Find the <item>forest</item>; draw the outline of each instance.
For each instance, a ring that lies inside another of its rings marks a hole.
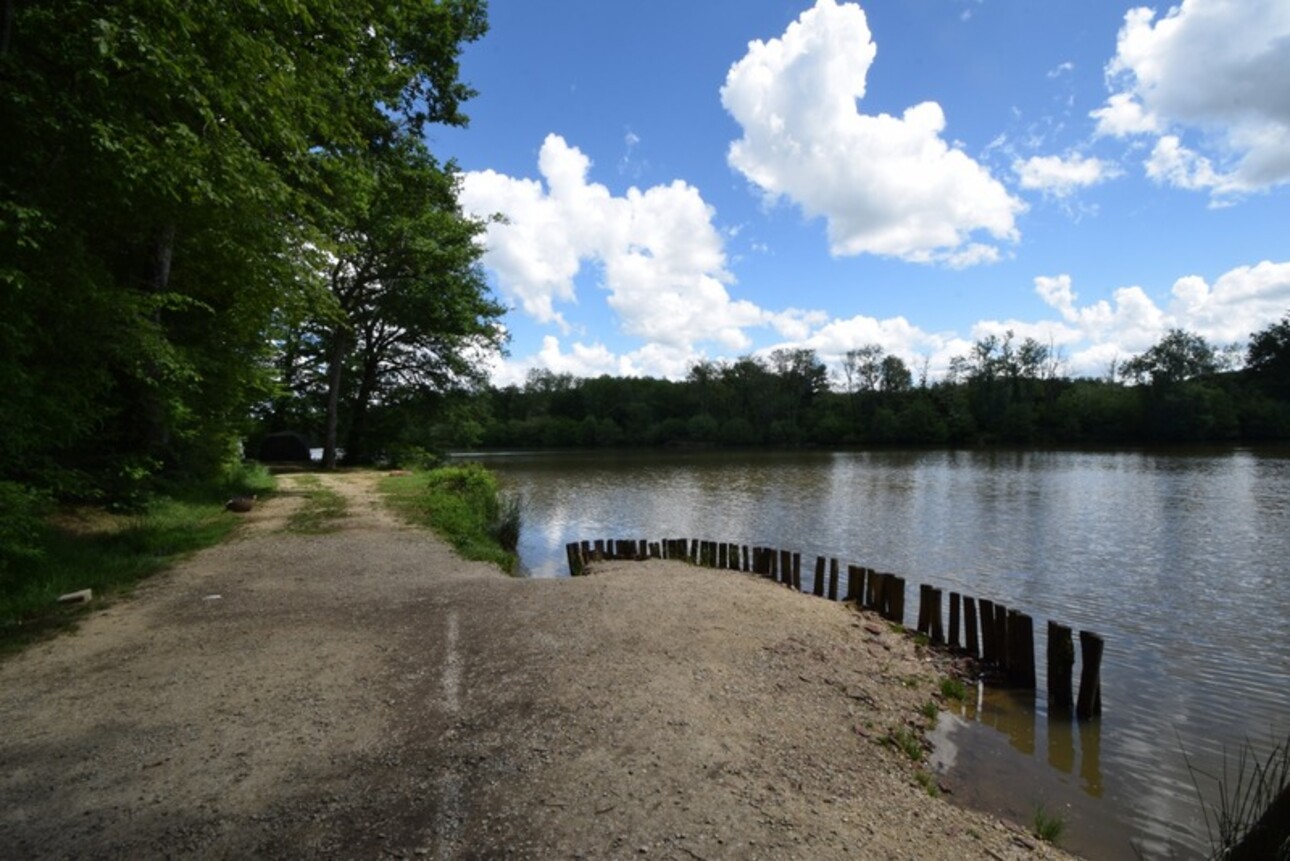
[[[724,362],[697,362],[684,380],[602,377],[586,379],[534,369],[524,384],[443,397],[415,423],[393,412],[388,428],[393,446],[418,445],[434,451],[452,447],[799,446],[1039,444],[1135,444],[1268,441],[1290,439],[1290,317],[1253,334],[1244,350],[1220,350],[1196,334],[1173,329],[1150,349],[1109,370],[1106,379],[1071,378],[1060,373],[1062,363],[1052,349],[1029,338],[1019,342],[1011,333],[979,339],[968,354],[954,359],[947,375],[934,381],[874,344],[851,350],[831,369],[811,350],[791,349]]]

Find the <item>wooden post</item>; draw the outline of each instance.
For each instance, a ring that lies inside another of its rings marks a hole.
[[[723,569],[728,568],[729,562],[729,545],[723,542],[718,545],[718,568]]]
[[[1016,684],[1024,689],[1033,691],[1036,685],[1036,674],[1035,670],[1033,620],[1028,614],[1012,611],[1009,617],[1009,629],[1013,644],[1013,677]]]
[[[848,602],[854,601],[858,603],[862,603],[864,594],[864,571],[863,567],[854,565],[848,565],[848,580],[846,598]]]
[[[828,599],[832,601],[837,601],[838,593],[840,574],[840,564],[838,559],[835,558],[830,560],[830,568],[828,590]]]
[[[742,570],[747,573],[751,573],[750,562],[749,546],[743,544],[742,549]]]
[[[1072,673],[1075,656],[1071,628],[1050,620],[1048,624],[1047,673],[1048,700],[1050,713],[1069,714],[1073,705],[1072,690]]]
[[[605,558],[605,543],[603,539],[595,541],[594,558],[597,562]]]
[[[944,643],[944,632],[942,622],[942,590],[938,588],[931,589],[932,604],[931,627],[931,641],[938,645]]]
[[[961,597],[959,593],[951,591],[949,597],[949,631],[947,645],[952,649],[956,651],[959,647],[960,615],[960,605]]]
[[[813,581],[813,595],[821,597],[825,594],[824,589],[825,584],[824,577],[826,561],[823,556],[817,556],[817,560],[815,568],[815,573]]]
[[[700,545],[700,541],[697,539],[691,539],[689,543],[689,557],[691,564],[699,565]]]
[[[1080,631],[1081,659],[1081,678],[1076,711],[1078,719],[1085,720],[1100,715],[1102,711],[1100,689],[1100,665],[1104,648],[1104,641],[1102,637],[1089,631]]]
[[[994,638],[993,603],[986,599],[979,599],[980,613],[982,652],[982,660],[989,664],[997,664],[998,654]]]
[[[921,635],[930,636],[930,595],[931,587],[927,584],[919,584],[919,609],[917,619],[916,632]]]
[[[994,607],[994,616],[993,620],[994,636],[997,652],[997,664],[1003,668],[1006,674],[1011,667],[1009,649],[1009,643],[1007,631],[1007,608],[1003,605],[996,603]]]
[[[877,597],[880,580],[880,575],[875,571],[871,569],[866,569],[866,588],[864,598],[864,605],[866,609],[877,610]]]
[[[977,626],[978,621],[976,603],[974,598],[963,596],[963,615],[965,623],[965,651],[974,658],[979,657]]]
[[[778,581],[782,579],[784,575],[781,569],[779,554],[773,549],[766,549],[764,552],[764,563],[767,576],[774,581]]]
[[[905,599],[905,579],[894,575],[888,575],[886,588],[888,612],[887,618],[903,626]]]

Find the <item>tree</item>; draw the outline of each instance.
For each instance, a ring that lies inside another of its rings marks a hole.
[[[0,367],[8,376],[0,411],[23,418],[0,433],[0,474],[52,486],[61,493],[122,495],[160,469],[201,473],[230,456],[251,404],[268,399],[271,365],[266,354],[275,315],[285,309],[291,326],[322,296],[308,249],[321,245],[320,157],[356,152],[403,135],[419,139],[426,123],[465,121],[458,107],[472,92],[457,80],[459,46],[483,34],[486,22],[481,0],[329,3],[322,0],[268,0],[255,4],[32,0],[6,4],[0,70],[0,294],[8,326],[0,330]]]
[[[885,392],[902,392],[907,391],[911,388],[913,379],[912,374],[904,362],[898,357],[891,354],[882,359],[880,367],[880,388]]]
[[[1252,334],[1246,353],[1246,365],[1255,378],[1265,381],[1271,389],[1282,394],[1290,394],[1290,312],[1282,320]]]
[[[486,355],[500,347],[501,331],[496,324],[504,309],[490,298],[478,261],[484,249],[475,241],[483,226],[465,217],[456,202],[456,173],[438,165],[419,140],[404,138],[351,157],[330,159],[323,169],[335,194],[345,201],[329,208],[337,217],[330,227],[334,240],[329,246],[331,261],[327,278],[332,302],[327,315],[327,404],[323,467],[335,466],[342,393],[348,390],[346,460],[359,463],[367,458],[368,411],[378,401],[387,402],[397,393],[424,393],[483,382],[480,366]],[[355,385],[347,390],[343,384],[346,371],[352,372]]]
[[[1170,330],[1158,343],[1143,353],[1124,363],[1122,372],[1125,376],[1138,382],[1149,381],[1154,385],[1166,385],[1194,378],[1202,375],[1215,373],[1219,368],[1214,348],[1200,335],[1176,328]]]

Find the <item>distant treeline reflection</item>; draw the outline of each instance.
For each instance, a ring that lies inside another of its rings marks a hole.
[[[850,351],[832,369],[808,349],[778,350],[766,357],[747,356],[728,362],[699,361],[681,382],[649,378],[579,377],[534,369],[523,386],[486,389],[439,407],[438,420],[424,427],[426,447],[479,446],[594,447],[692,445],[731,446],[780,446],[886,444],[1058,443],[1063,444],[1259,441],[1290,439],[1290,316],[1252,336],[1247,347],[1216,348],[1195,334],[1175,329],[1145,353],[1110,367],[1104,379],[1068,378],[1055,351],[1029,338],[1017,343],[1011,334],[980,339],[968,355],[956,358],[945,378],[929,382],[926,367],[911,370],[904,361],[874,345]]]

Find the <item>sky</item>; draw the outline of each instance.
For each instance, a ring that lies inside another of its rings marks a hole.
[[[534,367],[587,378],[604,374],[683,378],[693,363],[809,347],[834,371],[847,350],[874,343],[935,378],[979,338],[1010,331],[1053,347],[1070,376],[1100,376],[1179,326],[1220,345],[1240,342],[1290,312],[1290,3],[1285,0],[1189,0],[1172,7],[1092,0],[654,0],[490,0],[490,33],[463,51],[460,76],[480,93],[466,105],[468,127],[431,129],[430,149],[462,170],[461,203],[474,216],[503,215],[486,230],[483,262],[491,287],[507,306],[508,354],[492,364],[495,384],[521,383]]]

